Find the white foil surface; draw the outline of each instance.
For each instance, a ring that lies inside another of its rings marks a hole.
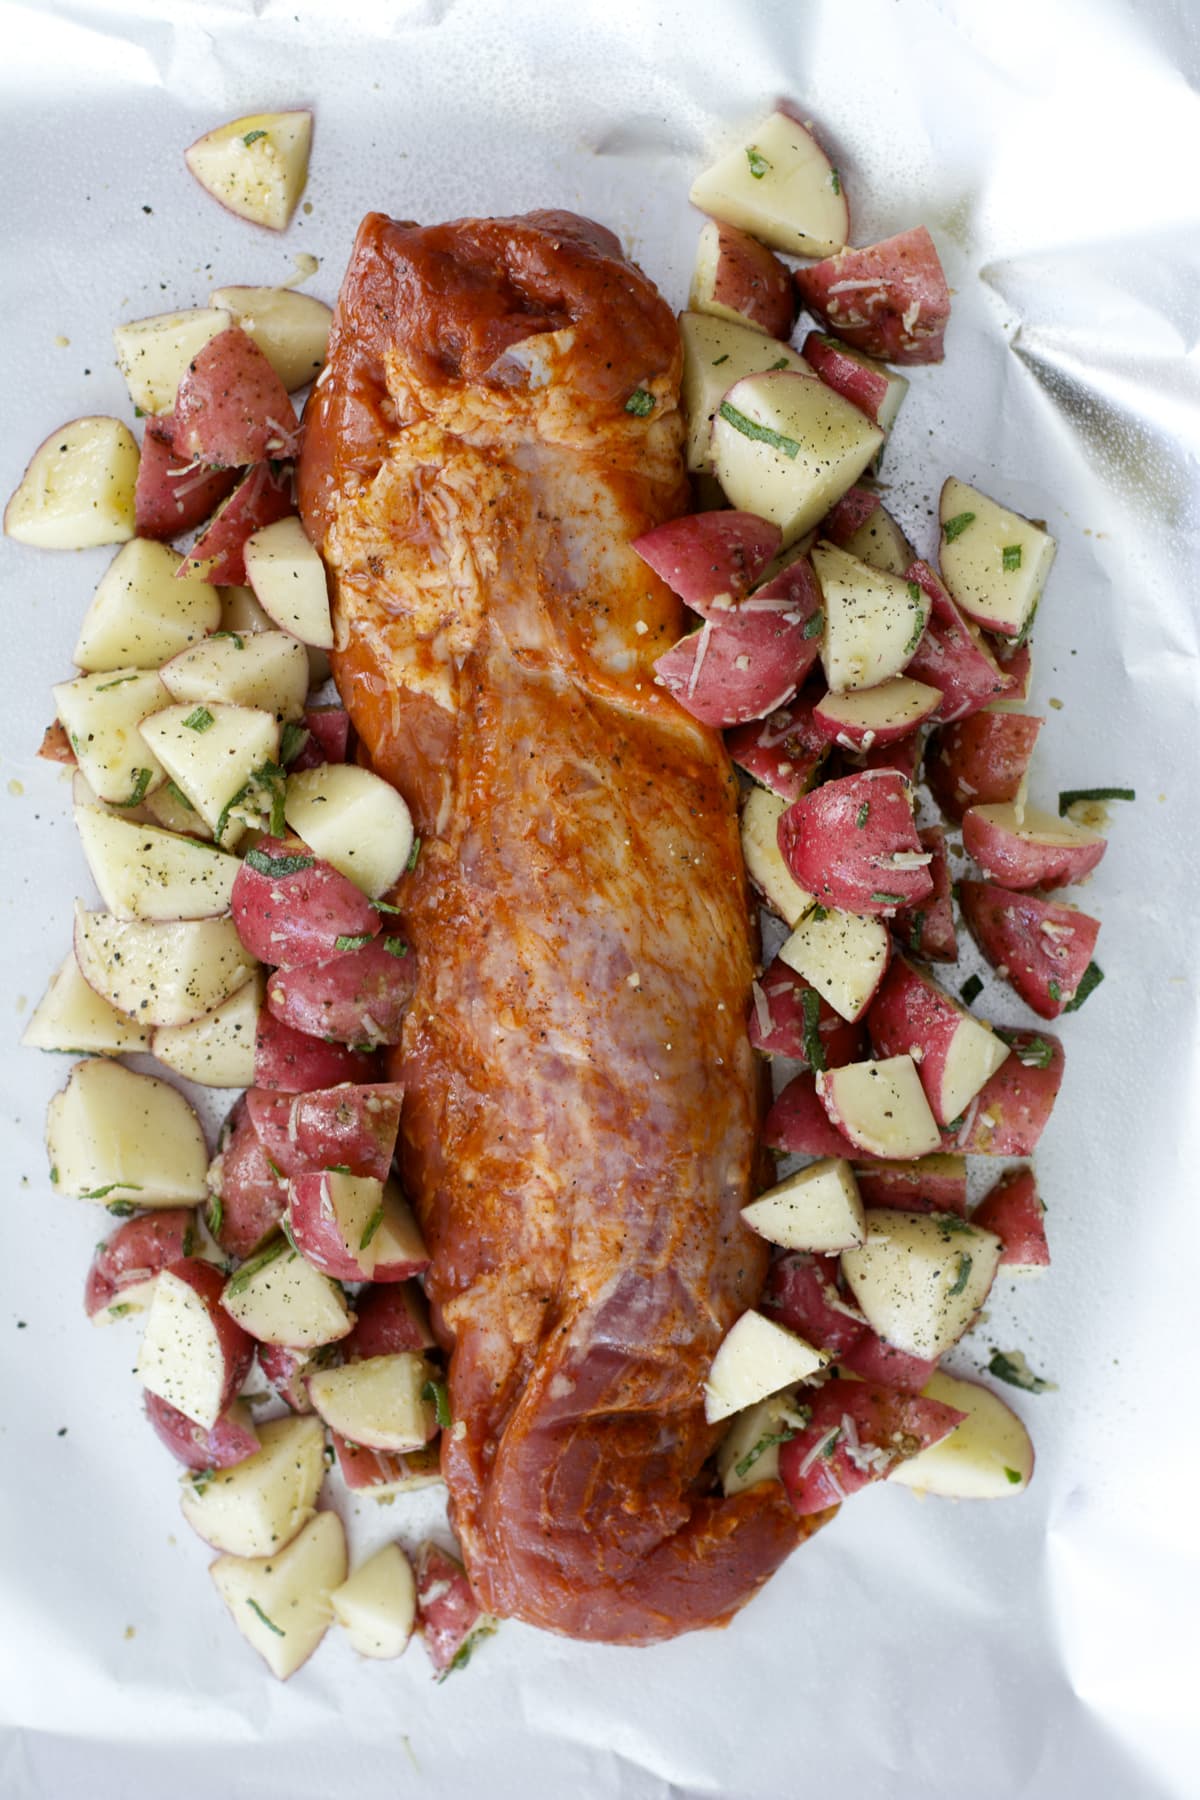
[[[575,1645],[510,1624],[440,1688],[417,1645],[397,1664],[359,1663],[333,1630],[311,1663],[281,1688],[232,1628],[205,1572],[211,1555],[178,1515],[175,1466],[140,1418],[135,1323],[97,1332],[81,1312],[82,1279],[105,1214],[51,1193],[41,1139],[44,1108],[71,1060],[17,1050],[15,1038],[68,944],[72,899],[91,892],[61,773],[34,758],[90,592],[112,553],[51,554],[2,545],[5,698],[0,710],[0,1057],[0,1793],[4,1800],[308,1800],[315,1796],[778,1800],[1180,1800],[1197,1794],[1196,1297],[1200,1091],[1196,994],[1198,861],[1197,454],[1200,449],[1197,23],[1183,0],[420,0],[52,0],[0,6],[3,493],[47,432],[79,413],[131,413],[109,335],[115,321],[203,302],[215,283],[285,280],[299,251],[322,259],[310,290],[333,300],[360,215],[373,208],[423,220],[568,206],[612,225],[675,305],[684,304],[698,224],[686,192],[703,161],[784,94],[803,103],[836,148],[860,244],[926,222],[956,293],[944,366],[916,372],[884,464],[890,503],[925,556],[934,553],[936,492],[953,472],[1050,526],[1060,548],[1036,630],[1034,711],[1046,714],[1032,797],[1053,806],[1060,787],[1135,786],[1137,804],[1114,808],[1110,852],[1081,901],[1102,918],[1103,987],[1064,1026],[1067,1080],[1038,1160],[1055,1266],[1045,1279],[1001,1287],[953,1366],[978,1370],[993,1346],[1021,1349],[1057,1391],[1013,1398],[1035,1435],[1039,1464],[1029,1493],[1010,1503],[952,1505],[877,1486],[799,1553],[730,1629],[643,1651]],[[306,209],[280,238],[226,215],[187,175],[181,152],[201,131],[241,113],[312,103],[317,120]],[[393,1534],[412,1545],[441,1518],[436,1494],[346,1510],[356,1554]],[[1033,1022],[994,979],[985,1000],[1004,1023]]]

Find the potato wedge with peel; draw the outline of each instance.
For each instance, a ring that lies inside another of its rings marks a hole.
[[[199,1121],[184,1096],[164,1081],[131,1071],[120,1064],[97,1058],[75,1064],[64,1088],[51,1101],[47,1112],[46,1139],[52,1182],[59,1193],[104,1204],[125,1200],[140,1208],[199,1204],[207,1198],[208,1153]]]
[[[711,434],[713,418],[727,390],[741,378],[779,366],[799,375],[809,372],[801,356],[791,346],[745,324],[690,310],[679,315],[679,326],[684,358],[680,400],[687,423],[687,467],[694,473],[712,470]]]
[[[341,1287],[316,1270],[280,1237],[239,1268],[226,1285],[222,1303],[231,1317],[260,1342],[296,1349],[315,1349],[349,1335],[355,1316],[350,1312]]]
[[[722,1420],[785,1388],[791,1388],[819,1372],[829,1361],[828,1353],[813,1346],[797,1334],[752,1310],[739,1317],[723,1340],[713,1360],[704,1390],[706,1419],[710,1424]]]
[[[164,686],[174,702],[195,705],[218,703],[267,711],[281,720],[296,721],[302,718],[309,682],[309,666],[305,647],[282,631],[268,630],[254,633],[225,635],[194,644],[163,664],[159,672]]]
[[[140,737],[199,813],[220,844],[228,845],[242,833],[243,821],[233,816],[234,806],[260,772],[279,763],[280,723],[272,711],[214,701],[211,705],[167,704],[142,721]]]
[[[21,1040],[24,1047],[75,1054],[119,1055],[150,1049],[150,1031],[133,1019],[116,1010],[84,980],[74,955],[69,955],[55,973],[29,1021]]]
[[[333,1617],[329,1596],[346,1579],[347,1557],[344,1529],[336,1512],[319,1512],[285,1548],[264,1559],[221,1555],[210,1567],[211,1576],[238,1629],[279,1680],[287,1680],[317,1648]]]
[[[415,842],[411,814],[401,795],[374,772],[353,764],[326,764],[290,776],[285,797],[285,820],[313,852],[349,878],[373,900],[383,895],[399,878],[408,863]]]
[[[197,577],[176,579],[182,557],[167,544],[136,537],[119,551],[100,581],[83,621],[73,656],[76,665],[85,672],[155,669],[217,629],[222,608],[216,588]]]
[[[129,429],[119,420],[101,415],[75,419],[61,426],[39,446],[5,508],[3,531],[18,542],[41,548],[75,550],[128,541],[134,537],[138,446]]]
[[[334,644],[325,567],[321,558],[309,540],[299,519],[290,516],[263,527],[247,540],[244,553],[246,577],[260,605],[279,628],[308,645],[327,650]]]
[[[776,111],[696,180],[689,195],[693,205],[714,218],[747,231],[762,242],[794,255],[826,256],[844,247],[849,233],[849,212],[840,176],[810,130],[787,113]]]
[[[240,862],[235,857],[212,846],[154,827],[138,824],[77,803],[74,818],[88,864],[108,910],[119,918],[157,920],[207,918],[228,912]]]
[[[314,1515],[325,1472],[323,1424],[313,1415],[270,1419],[257,1427],[261,1448],[253,1455],[230,1468],[184,1477],[181,1482],[181,1510],[189,1525],[215,1549],[239,1557],[267,1557],[290,1543]]]
[[[231,918],[162,922],[123,921],[104,912],[90,912],[77,901],[74,932],[75,957],[86,982],[110,1007],[148,1026],[186,1025],[213,1011],[250,980],[259,965],[243,947]]]
[[[143,720],[170,701],[156,671],[128,668],[80,676],[52,687],[57,714],[75,753],[77,765],[98,799],[121,808],[134,808],[167,779],[163,766],[143,738],[140,729]]]
[[[922,1390],[923,1395],[964,1411],[968,1416],[948,1437],[894,1468],[888,1478],[923,1493],[958,1499],[998,1499],[1015,1497],[1028,1486],[1034,1467],[1034,1448],[1026,1428],[1013,1409],[988,1388],[975,1381],[959,1379],[938,1370]]]
[[[747,795],[741,811],[740,832],[743,855],[750,881],[770,907],[793,929],[817,906],[816,898],[796,883],[784,861],[778,845],[778,822],[787,805],[785,799],[757,785]]]
[[[245,1088],[253,1085],[257,1026],[264,999],[264,980],[257,973],[215,1009],[189,1023],[155,1029],[149,1046],[156,1059],[179,1075],[202,1086],[218,1088]]]
[[[248,115],[217,127],[194,142],[185,152],[185,160],[192,175],[221,205],[238,216],[272,230],[283,231],[290,222],[306,184],[313,115],[306,110]]]
[[[867,1209],[867,1242],[842,1254],[841,1267],[854,1298],[873,1330],[897,1349],[932,1361],[950,1349],[968,1330],[991,1288],[1002,1250],[1000,1240],[990,1232],[969,1225],[959,1215],[918,1213],[894,1209]]]
[[[280,287],[231,286],[213,290],[211,306],[227,311],[242,329],[254,338],[290,392],[312,382],[324,364],[332,318],[332,308],[315,297]]]
[[[113,332],[118,364],[123,373],[132,403],[144,413],[159,415],[172,412],[177,390],[190,361],[210,338],[229,328],[232,317],[222,309],[209,308],[155,315],[116,326]]]
[[[369,1358],[337,1368],[319,1371],[308,1383],[313,1406],[326,1424],[353,1442],[374,1449],[397,1452],[419,1449],[437,1434],[437,1419],[431,1390],[436,1374],[431,1364],[418,1353],[405,1351]]]

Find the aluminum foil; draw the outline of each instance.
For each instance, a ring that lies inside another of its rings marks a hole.
[[[40,1123],[67,1060],[16,1051],[15,1036],[68,943],[72,896],[91,892],[60,775],[32,757],[105,551],[53,556],[5,545],[0,563],[7,683],[0,719],[3,1250],[0,1262],[0,1794],[7,1800],[248,1797],[537,1796],[775,1800],[836,1790],[862,1800],[1132,1800],[1197,1794],[1193,1377],[1199,1097],[1197,1010],[1197,496],[1200,245],[1195,197],[1197,14],[1181,0],[686,0],[349,0],[132,0],[127,6],[53,0],[0,6],[5,420],[0,486],[7,493],[45,433],[80,412],[129,411],[108,334],[115,320],[202,302],[214,282],[285,279],[300,251],[322,259],[312,290],[333,299],[359,216],[370,207],[423,219],[566,205],[610,223],[676,305],[684,302],[697,228],[686,191],[702,161],[783,94],[802,101],[835,144],[860,243],[927,222],[957,294],[944,366],[917,371],[885,462],[892,507],[928,555],[938,486],[952,471],[1050,525],[1061,546],[1036,633],[1034,710],[1046,713],[1033,797],[1071,786],[1135,786],[1086,901],[1102,918],[1104,985],[1066,1028],[1068,1079],[1038,1162],[1056,1265],[1048,1277],[1000,1293],[955,1365],[978,1369],[992,1345],[1020,1349],[1057,1390],[1017,1401],[1038,1443],[1033,1488],[1011,1504],[925,1502],[886,1486],[857,1497],[729,1629],[645,1652],[580,1646],[507,1624],[464,1673],[437,1687],[418,1647],[397,1664],[360,1664],[336,1636],[282,1689],[232,1629],[204,1571],[210,1555],[177,1515],[172,1465],[139,1418],[133,1327],[95,1332],[81,1314],[81,1280],[103,1217],[49,1191]],[[241,113],[305,102],[317,108],[308,205],[279,240],[226,216],[187,177],[181,151],[201,130]],[[355,1552],[395,1534],[412,1543],[439,1520],[436,1496],[350,1510]]]

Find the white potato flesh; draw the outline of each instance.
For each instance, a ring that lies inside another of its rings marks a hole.
[[[108,671],[84,675],[52,687],[57,714],[74,750],[78,766],[98,799],[117,805],[136,805],[166,779],[162,764],[143,739],[140,728],[142,720],[170,701],[156,671],[128,668],[115,673]]]
[[[254,1082],[255,1045],[258,1019],[263,1004],[264,988],[263,978],[256,974],[221,1005],[192,1023],[155,1029],[151,1042],[152,1055],[183,1078],[204,1086],[221,1089],[250,1087]]]
[[[86,672],[155,668],[218,628],[221,610],[217,588],[195,576],[175,577],[183,558],[167,544],[136,537],[119,551],[98,585],[83,621],[72,660]]]
[[[950,477],[942,488],[939,511],[941,529],[940,568],[943,581],[957,604],[980,625],[1009,637],[1019,637],[1031,620],[1055,556],[1056,542],[1047,532],[959,480]]]
[[[415,838],[409,808],[396,790],[372,772],[353,764],[326,764],[291,775],[286,786],[285,820],[317,856],[330,863],[372,898],[379,898],[398,880],[409,860]]]
[[[866,1241],[865,1213],[851,1165],[845,1159],[827,1158],[811,1164],[770,1189],[742,1209],[742,1220],[767,1241],[784,1248],[823,1254],[832,1254]]]
[[[941,1137],[911,1055],[858,1062],[816,1074],[818,1093],[831,1099],[835,1122],[856,1148],[884,1160],[912,1160],[941,1149]]]
[[[1066,817],[1060,817],[1035,807],[1010,803],[993,803],[972,808],[975,815],[1025,841],[1056,848],[1084,846],[1103,841],[1103,835]]]
[[[894,676],[878,686],[826,697],[819,706],[822,717],[843,725],[847,734],[847,747],[859,746],[868,750],[875,737],[886,731],[891,737],[914,729],[937,710],[942,698],[940,690],[905,676]]]
[[[332,1223],[348,1251],[363,1270],[363,1279],[369,1279],[376,1266],[378,1238],[380,1234],[384,1190],[382,1182],[372,1177],[361,1177],[331,1169],[324,1175],[320,1211],[322,1219]],[[304,1233],[297,1238],[303,1252],[309,1246]]]
[[[778,846],[778,821],[789,803],[766,788],[756,786],[748,793],[742,806],[740,828],[743,857],[750,880],[772,909],[792,928],[817,905],[815,897],[797,884],[788,870]]]
[[[210,705],[166,704],[142,722],[141,737],[222,844],[240,836],[243,822],[232,815],[231,808],[253,779],[267,764],[279,764],[280,724],[274,713],[258,708],[214,702]]]
[[[942,1115],[948,1120],[958,1119],[970,1103],[1002,1065],[1010,1053],[1008,1045],[985,1024],[964,1011],[946,1053],[941,1076],[940,1097]]]
[[[238,1629],[280,1681],[288,1679],[313,1654],[333,1619],[329,1596],[345,1580],[347,1565],[345,1533],[337,1513],[326,1511],[317,1513],[287,1546],[268,1558],[251,1558],[223,1555],[213,1562],[209,1572]]]
[[[401,1262],[420,1263],[428,1260],[428,1252],[419,1226],[410,1204],[396,1183],[390,1180],[384,1186],[382,1197],[382,1217],[368,1248],[374,1268],[386,1270],[390,1266]]]
[[[217,307],[155,315],[116,326],[113,332],[118,364],[125,379],[131,400],[144,414],[169,414],[173,409],[179,384],[191,361],[211,338],[228,329],[232,321],[229,313]]]
[[[110,816],[128,820],[146,822],[148,815],[147,806],[131,807],[116,807],[99,799],[81,770],[77,766],[72,775],[71,789],[73,805],[78,808],[104,813]]]
[[[785,548],[817,524],[852,485],[881,448],[885,436],[861,411],[820,381],[785,370],[747,376],[735,384],[720,403],[712,428],[713,468],[729,503],[771,520],[780,528]]]
[[[139,825],[85,807],[75,806],[74,817],[88,864],[108,910],[119,917],[133,919],[181,919],[217,916],[229,910],[232,890],[240,865],[238,859],[212,847],[152,826]]]
[[[4,532],[18,542],[40,548],[74,550],[129,541],[135,532],[135,493],[139,456],[136,440],[123,422],[107,416],[87,416],[65,423],[39,446],[5,507]]]
[[[261,1449],[231,1468],[205,1471],[200,1475],[181,1478],[181,1510],[189,1525],[213,1548],[240,1557],[265,1557],[289,1544],[316,1513],[316,1504],[325,1473],[325,1433],[321,1421],[312,1415],[279,1417],[256,1426]]]
[[[66,1086],[51,1100],[47,1115],[46,1140],[53,1182],[59,1193],[106,1204],[126,1199],[143,1208],[200,1204],[207,1198],[208,1153],[199,1121],[184,1096],[164,1081],[134,1072],[117,1063],[98,1058],[74,1065]]]
[[[212,832],[196,809],[171,779],[149,795],[141,811],[146,820],[168,832],[181,834],[211,842]]]
[[[208,1305],[191,1285],[166,1268],[157,1276],[154,1295],[147,1315],[136,1370],[143,1386],[196,1424],[209,1430],[220,1417],[224,1402],[228,1369],[224,1350]]]
[[[262,1254],[243,1265],[227,1284],[222,1300],[225,1309],[251,1335],[262,1342],[279,1344],[293,1349],[312,1349],[344,1338],[353,1327],[353,1319],[340,1286],[311,1266],[303,1257],[286,1247]]]
[[[209,299],[212,306],[229,312],[237,324],[253,338],[290,392],[313,382],[325,360],[332,317],[332,308],[314,297],[279,287],[230,286],[214,290]]]
[[[812,560],[825,600],[825,628],[820,655],[830,690],[835,694],[876,686],[900,674],[917,649],[929,618],[930,600],[916,582],[911,583],[862,562],[827,542],[819,542],[812,551]]]
[[[396,1452],[418,1450],[437,1434],[437,1422],[431,1384],[437,1379],[431,1364],[421,1355],[408,1351],[368,1358],[336,1368],[320,1371],[309,1380],[309,1395],[318,1415],[333,1429],[352,1442],[374,1449]]]
[[[190,1023],[213,1010],[249,981],[259,964],[243,947],[231,918],[194,921],[150,922],[120,920],[107,913],[90,912],[77,902],[75,915],[74,946],[76,960],[87,984],[116,1010],[151,1026],[175,1026]]]
[[[300,720],[309,686],[308,658],[304,645],[279,630],[214,637],[182,651],[159,669],[163,684],[172,699],[180,703],[216,703],[266,710],[282,720]]]
[[[809,130],[789,115],[777,111],[694,181],[689,197],[693,205],[717,220],[744,230],[770,246],[798,256],[823,257],[845,247],[849,226],[848,210],[839,175]]]
[[[326,573],[322,559],[309,540],[299,519],[290,516],[266,526],[247,539],[244,555],[247,579],[261,607],[279,628],[306,644],[327,650],[334,644]]]
[[[89,1315],[92,1326],[102,1327],[117,1323],[127,1317],[147,1313],[152,1305],[158,1278],[156,1274],[145,1281],[123,1285],[116,1291],[109,1302]]]
[[[896,1348],[932,1361],[942,1355],[964,1336],[990,1291],[1003,1246],[994,1234],[968,1224],[957,1215],[908,1212],[896,1209],[867,1209],[867,1242],[842,1254],[841,1267],[854,1298],[873,1330]]]
[[[811,1378],[830,1360],[827,1353],[809,1344],[805,1339],[753,1310],[742,1315],[726,1335],[713,1360],[705,1387],[705,1415],[709,1424],[727,1418],[771,1394]]]
[[[841,1017],[851,1021],[861,1018],[885,973],[890,951],[890,939],[886,925],[879,918],[815,906],[795,927],[780,951],[780,957],[809,983]]]
[[[275,622],[258,603],[251,588],[247,586],[231,586],[220,589],[222,608],[221,629],[245,634],[280,630]],[[309,689],[319,688],[330,677],[331,669],[327,652],[311,645],[305,645],[309,668]]]
[[[812,372],[801,356],[788,345],[746,325],[699,312],[686,311],[678,318],[684,358],[680,400],[687,424],[687,466],[694,474],[712,469],[712,422],[725,393],[741,378],[780,366],[794,373],[811,376]]]
[[[25,1046],[47,1051],[83,1054],[119,1055],[150,1049],[150,1032],[144,1025],[116,1010],[84,980],[75,957],[71,953],[56,972],[31,1017],[20,1042]]]
[[[273,230],[283,231],[290,221],[306,184],[313,115],[306,110],[251,115],[229,122],[205,134],[185,151],[186,164],[195,178],[222,206],[240,217]]]
[[[1034,1467],[1034,1448],[1027,1429],[1011,1407],[979,1382],[955,1378],[937,1370],[922,1390],[922,1395],[965,1412],[968,1416],[944,1439],[896,1466],[888,1477],[919,1492],[957,1499],[1001,1499],[1016,1496],[1028,1486]]]
[[[840,547],[847,553],[872,567],[897,576],[903,576],[916,558],[915,550],[894,518],[884,507],[878,505],[860,527],[847,537]]]
[[[375,1659],[392,1659],[402,1654],[412,1635],[416,1617],[416,1588],[411,1562],[397,1543],[387,1543],[356,1570],[330,1597],[335,1620],[345,1630],[350,1646],[361,1655]]]
[[[716,1452],[717,1467],[725,1495],[729,1496],[766,1481],[779,1481],[779,1447],[808,1423],[792,1394],[786,1392],[769,1396],[736,1416]]]

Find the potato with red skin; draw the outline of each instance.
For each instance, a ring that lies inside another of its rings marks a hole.
[[[296,1095],[251,1088],[245,1097],[248,1114],[268,1157],[287,1178],[311,1171],[343,1167],[354,1175],[386,1180],[391,1168],[399,1126],[403,1087],[398,1083],[348,1084]]]
[[[194,1211],[189,1208],[174,1208],[143,1214],[126,1221],[96,1249],[85,1281],[84,1306],[89,1319],[120,1305],[123,1292],[144,1287],[165,1267],[191,1254],[196,1226]]]
[[[863,1048],[864,1036],[862,1025],[844,1020],[808,982],[778,956],[753,986],[748,1018],[748,1033],[752,1046],[763,1053],[787,1057],[809,1067],[814,1031],[819,1048],[821,1062],[825,1067],[855,1060]]]
[[[765,717],[785,704],[807,678],[820,652],[821,636],[815,625],[823,606],[820,589],[808,560],[800,556],[733,610],[715,610],[699,631],[682,639],[655,662],[656,675],[686,710],[707,725],[734,726]]]
[[[801,351],[803,358],[825,384],[852,403],[884,431],[891,428],[908,387],[907,379],[893,373],[877,361],[815,330],[806,336]]]
[[[808,1426],[779,1448],[779,1475],[798,1516],[817,1512],[886,1477],[899,1462],[943,1440],[967,1415],[959,1410],[918,1395],[874,1387],[865,1382],[834,1378],[805,1398],[812,1412]]]
[[[349,744],[349,715],[341,706],[320,706],[305,709],[303,724],[309,735],[301,749],[288,765],[290,772],[297,772],[326,763],[343,763],[347,760]]]
[[[964,815],[962,823],[963,848],[986,874],[1011,889],[1053,889],[1080,882],[1093,872],[1107,851],[1106,838],[1065,818],[1060,819],[1027,805],[1019,814],[1011,803],[973,805]]]
[[[218,586],[240,586],[246,583],[244,552],[246,541],[263,527],[296,513],[291,466],[260,462],[251,467],[219,507],[183,559],[176,573],[177,580],[199,573]]]
[[[907,1393],[919,1393],[938,1366],[937,1359],[925,1359],[888,1343],[868,1326],[839,1359],[841,1370],[855,1375],[863,1382]]]
[[[912,1056],[935,1120],[941,1126],[960,1114],[1010,1053],[1003,1041],[933,980],[900,954],[894,957],[867,1014],[867,1027],[877,1057]]]
[[[914,558],[913,548],[897,522],[880,501],[878,494],[860,487],[852,487],[833,507],[817,527],[817,538],[830,542],[873,568],[901,576],[905,575]]]
[[[414,1279],[364,1289],[355,1300],[357,1320],[353,1330],[340,1346],[345,1361],[351,1361],[433,1348],[435,1343],[423,1290]]]
[[[439,1479],[440,1454],[436,1442],[412,1452],[388,1452],[353,1443],[331,1428],[329,1435],[336,1458],[339,1473],[347,1488],[354,1492],[401,1485],[419,1487]]]
[[[967,1190],[965,1159],[936,1153],[930,1157],[907,1163],[887,1162],[855,1163],[854,1172],[864,1206],[875,1208],[894,1207],[902,1210],[953,1213],[965,1217]]]
[[[146,1415],[155,1433],[177,1460],[193,1471],[232,1467],[256,1453],[261,1447],[245,1402],[234,1400],[214,1425],[207,1429],[195,1423],[158,1396],[147,1391],[144,1396]]]
[[[918,754],[916,733],[935,714],[940,704],[940,692],[927,684],[914,681],[907,674],[890,678],[871,689],[860,689],[848,694],[826,693],[813,710],[813,725],[834,745],[869,756],[905,745],[901,771],[909,775],[909,764],[914,768]],[[897,766],[889,759],[886,766]]]
[[[287,1211],[287,1233],[307,1262],[336,1281],[358,1282],[372,1279],[374,1255],[370,1248],[372,1206],[372,1191],[377,1202],[381,1197],[381,1184],[328,1171],[312,1171],[290,1178]],[[359,1197],[347,1207],[342,1196],[346,1190]]]
[[[838,1258],[802,1252],[788,1252],[774,1260],[770,1266],[759,1309],[839,1362],[869,1328],[853,1299],[843,1295],[838,1286]]]
[[[343,1044],[329,1043],[300,1031],[277,1018],[265,1007],[258,1017],[255,1052],[255,1086],[290,1093],[301,1093],[346,1083],[372,1084],[380,1079],[380,1063],[376,1055],[354,1050]]]
[[[763,1128],[763,1143],[781,1152],[819,1157],[853,1158],[855,1151],[849,1140],[831,1122],[816,1093],[814,1073],[803,1070],[782,1089],[769,1109]]]
[[[1027,714],[980,712],[933,730],[927,740],[924,761],[925,780],[940,810],[952,824],[960,825],[967,810],[976,805],[1015,801],[1021,790],[1044,720]]]
[[[702,226],[688,305],[694,311],[733,320],[785,341],[790,337],[796,314],[796,298],[789,269],[763,244],[740,228],[711,219]]]
[[[233,885],[231,910],[239,938],[246,949],[264,963],[288,970],[330,961],[346,950],[338,938],[374,938],[382,929],[382,916],[357,885],[329,864],[315,857],[298,838],[284,839],[264,836],[242,862]]]
[[[999,1264],[1010,1273],[1032,1272],[1048,1266],[1051,1259],[1044,1226],[1045,1209],[1038,1193],[1035,1175],[1032,1167],[1007,1170],[971,1214],[971,1223],[996,1234],[1004,1245]]]
[[[921,848],[914,823],[912,787],[892,770],[872,770],[828,782],[791,804],[779,819],[779,848],[789,871],[800,886],[829,906],[869,915],[890,914],[899,906],[914,905],[931,895],[933,883]]]
[[[65,729],[60,721],[56,719],[45,728],[42,739],[36,754],[39,759],[67,766],[76,766],[77,759]]]
[[[835,751],[827,772],[829,778],[840,778],[873,769],[893,770],[914,786],[921,754],[921,739],[919,733],[915,733],[887,744],[873,745],[868,751],[855,751],[840,745]]]
[[[958,946],[952,896],[952,887],[945,833],[940,825],[920,829],[918,836],[922,849],[928,851],[932,858],[929,868],[933,883],[933,892],[917,906],[898,909],[893,928],[897,940],[911,956],[927,961],[952,963],[958,959]]]
[[[1071,1002],[1093,956],[1101,922],[1066,905],[1029,893],[1010,890],[991,882],[961,881],[958,893],[966,925],[986,959],[1033,1011],[1045,1019],[1056,1019]]]
[[[419,1547],[415,1562],[418,1627],[435,1670],[440,1676],[449,1670],[477,1632],[491,1629],[491,1623],[475,1599],[462,1565],[433,1542],[427,1541]]]
[[[323,962],[274,972],[267,980],[267,1006],[276,1019],[314,1037],[349,1044],[398,1044],[416,980],[415,959],[410,952],[387,948],[402,941],[389,936]]]
[[[230,1315],[221,1304],[226,1280],[225,1274],[213,1264],[196,1257],[178,1259],[162,1271],[155,1309],[163,1297],[161,1277],[172,1277],[190,1289],[200,1301],[212,1330],[215,1354],[222,1374],[219,1402],[214,1407],[213,1426],[231,1405],[243,1386],[254,1358],[255,1341]],[[153,1311],[147,1331],[153,1324]]]
[[[238,1099],[223,1128],[219,1152],[209,1169],[208,1184],[220,1207],[210,1204],[209,1217],[217,1243],[228,1255],[242,1259],[252,1254],[277,1226],[286,1206],[287,1188],[256,1133],[245,1097]]]
[[[1064,1051],[1060,1040],[1045,1032],[1021,1029],[1003,1033],[1013,1052],[968,1108],[961,1122],[955,1121],[943,1131],[943,1148],[965,1154],[1028,1157],[1033,1154],[1055,1104],[1064,1073]]]
[[[298,429],[294,411],[285,387],[262,349],[241,326],[232,326],[210,338],[189,362],[176,393],[171,444],[177,456],[215,468],[238,468],[272,459],[288,459],[296,453]]]
[[[752,513],[730,509],[689,514],[669,520],[634,540],[632,547],[642,559],[691,609],[711,619],[742,601],[780,549],[780,528]]]
[[[788,802],[808,792],[829,753],[829,742],[813,726],[812,717],[815,695],[811,686],[796,695],[785,706],[757,721],[751,721],[726,732],[726,747],[732,760],[761,784]]]
[[[307,1376],[318,1368],[326,1365],[321,1359],[325,1353],[300,1350],[281,1345],[260,1342],[257,1346],[256,1356],[264,1377],[279,1397],[285,1401],[291,1411],[297,1414],[308,1415],[314,1411],[308,1391]]]
[[[937,575],[928,564],[918,559],[905,571],[905,578],[915,582],[930,599],[931,609],[925,631],[904,673],[941,691],[942,701],[936,716],[942,723],[965,719],[1011,690],[1011,681],[977,627],[962,613]]]
[[[876,492],[854,485],[842,496],[817,528],[817,538],[828,540],[841,548],[846,548],[846,541],[858,532],[883,505]]]
[[[922,225],[871,246],[845,249],[824,260],[795,272],[794,278],[802,306],[834,336],[883,361],[904,366],[942,362],[945,330],[950,314],[950,292],[930,232]]]
[[[177,455],[172,447],[174,415],[148,416],[140,454],[134,500],[136,536],[167,541],[198,527],[231,492],[238,478],[235,470],[223,468],[196,469],[191,458]]]

